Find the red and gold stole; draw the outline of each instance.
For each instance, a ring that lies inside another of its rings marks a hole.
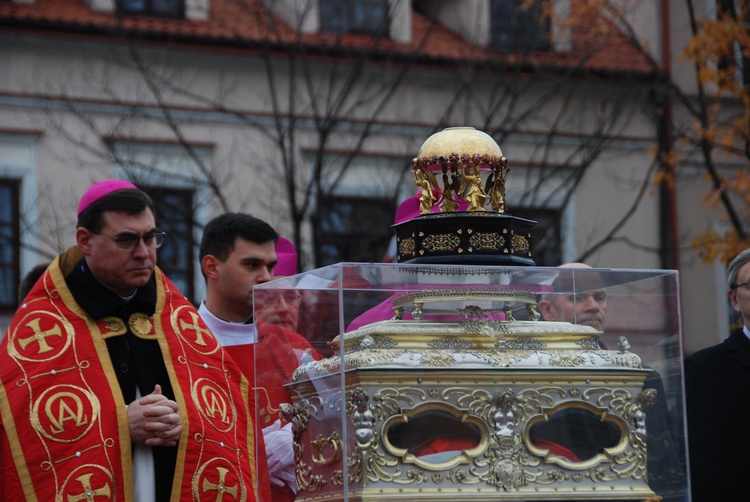
[[[117,335],[127,327],[116,317],[93,321],[76,303],[66,285],[63,266],[74,261],[63,254],[54,261],[15,316],[0,346],[0,414],[7,436],[18,477],[11,485],[20,484],[25,500],[90,500],[133,501],[132,454],[126,408],[105,342],[105,337]],[[225,354],[192,305],[157,268],[157,303],[154,317],[132,314],[128,324],[135,335],[158,341],[179,407],[184,428],[180,439],[172,497],[173,501],[227,500],[252,502],[258,500],[253,425],[248,407],[248,383],[232,360]]]

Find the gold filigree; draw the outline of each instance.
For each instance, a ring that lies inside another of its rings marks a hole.
[[[516,252],[528,252],[530,248],[529,240],[524,236],[519,235],[515,233],[511,238],[511,244],[513,248]]]
[[[425,365],[433,367],[448,367],[453,365],[457,362],[455,357],[449,353],[442,351],[423,351],[419,363]]]
[[[440,350],[446,350],[453,351],[470,349],[473,345],[471,343],[456,336],[446,336],[439,339],[433,340],[427,343],[431,347]]]
[[[400,239],[398,246],[399,255],[404,256],[411,256],[415,255],[416,245],[415,240],[412,236],[408,238]]]
[[[583,356],[579,353],[572,351],[555,351],[550,359],[549,364],[553,366],[566,367],[575,367],[583,364],[584,360]]]
[[[455,250],[460,244],[460,238],[452,234],[431,234],[424,239],[422,243],[423,247],[428,251],[433,252],[439,252]]]
[[[497,250],[502,249],[505,245],[505,239],[498,232],[490,232],[488,233],[475,233],[469,240],[469,244],[473,247],[479,250]]]

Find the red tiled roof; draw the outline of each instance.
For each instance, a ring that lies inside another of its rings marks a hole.
[[[605,18],[583,10],[584,0],[571,0],[571,18],[576,20],[576,25],[571,27],[571,49],[566,51],[532,51],[521,54],[500,52],[494,49],[474,45],[451,30],[414,10],[412,14],[412,43],[398,43],[386,38],[377,40],[365,35],[347,35],[339,37],[328,34],[307,34],[299,38],[309,49],[330,52],[339,49],[367,49],[373,57],[396,56],[417,58],[423,63],[457,64],[468,60],[491,65],[520,65],[530,70],[540,67],[561,71],[576,69],[582,72],[591,72],[653,76],[658,73],[658,66],[644,53],[632,44],[616,25]],[[0,26],[48,31],[59,36],[66,34],[92,34],[113,36],[117,33],[158,40],[177,41],[209,48],[216,45],[240,48],[256,48],[263,44],[269,44],[278,50],[287,45],[297,43],[294,30],[274,15],[258,0],[209,0],[210,12],[207,20],[174,19],[136,16],[118,16],[111,12],[94,11],[84,0],[36,0],[32,3],[0,3]]]

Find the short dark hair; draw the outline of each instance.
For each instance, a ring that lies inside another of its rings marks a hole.
[[[143,191],[136,189],[122,189],[111,193],[97,200],[90,205],[78,216],[77,227],[82,227],[92,231],[100,231],[104,225],[104,213],[108,211],[117,212],[123,212],[129,215],[137,215],[149,208],[156,219],[154,204],[151,198]]]
[[[25,298],[36,283],[41,277],[49,266],[49,263],[43,263],[35,266],[24,275],[18,287],[18,298],[19,302]]]
[[[233,250],[235,241],[237,237],[259,244],[264,244],[268,242],[275,242],[278,238],[277,232],[265,221],[247,214],[229,212],[221,215],[210,221],[204,228],[199,251],[199,260],[202,261],[205,256],[211,255],[225,262]]]

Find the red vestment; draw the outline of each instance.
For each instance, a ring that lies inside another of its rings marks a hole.
[[[127,328],[117,318],[91,319],[76,302],[65,283],[66,264],[76,262],[65,257],[71,250],[56,259],[16,313],[0,345],[0,500],[79,500],[88,493],[91,499],[130,502],[134,499],[131,441],[126,405],[104,340]],[[230,357],[220,347],[190,303],[157,268],[155,275],[157,292],[155,313],[152,317],[132,315],[129,321],[130,329],[140,337],[157,341],[179,406],[183,430],[180,438],[171,501],[215,501],[220,493],[231,494],[236,501],[258,501],[253,423],[248,408],[248,383]]]

